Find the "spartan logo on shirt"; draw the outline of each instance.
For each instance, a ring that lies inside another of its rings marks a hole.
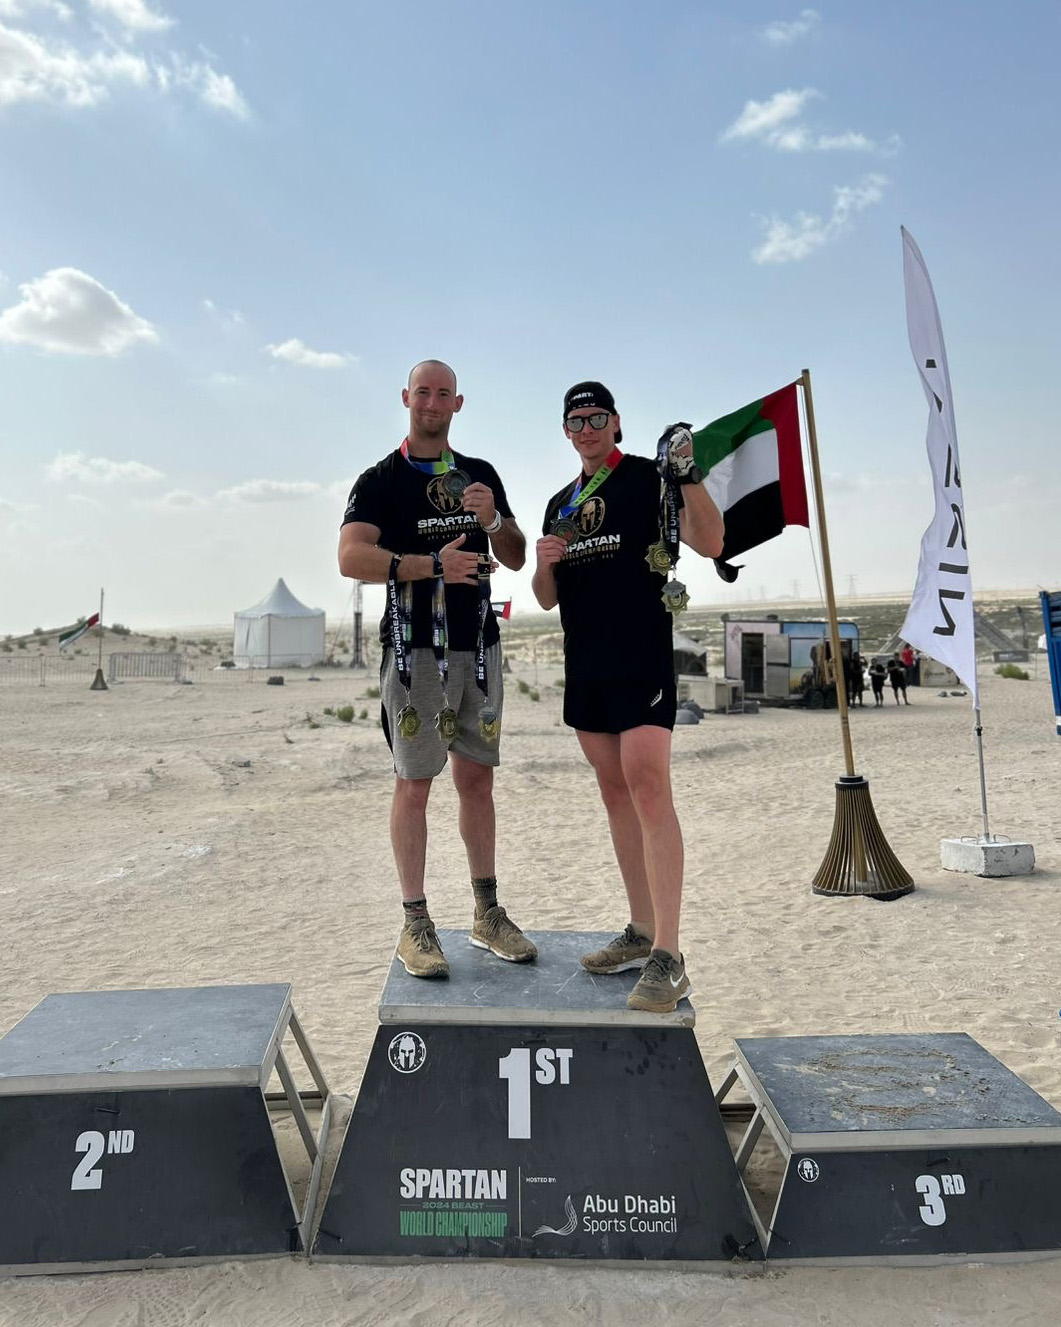
[[[583,538],[590,537],[598,531],[603,523],[606,509],[603,499],[598,496],[593,496],[585,501],[578,509],[577,516],[580,532]]]
[[[427,495],[434,508],[444,515],[449,515],[462,510],[462,499],[454,498],[447,494],[442,487],[442,481],[445,475],[436,475],[431,478],[427,486]]]

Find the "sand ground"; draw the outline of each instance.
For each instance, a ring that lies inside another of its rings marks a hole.
[[[50,991],[291,980],[299,1013],[333,1087],[355,1095],[375,1030],[375,1007],[400,921],[387,829],[392,777],[366,674],[328,669],[317,684],[293,673],[282,688],[230,677],[188,685],[132,681],[95,694],[78,685],[0,687],[1,932],[6,940],[0,1028],[5,1030]],[[727,1069],[733,1037],[797,1033],[967,1031],[1060,1108],[1061,753],[1046,676],[1025,683],[986,676],[981,684],[993,829],[1035,844],[1039,870],[1030,878],[991,882],[939,870],[939,838],[979,830],[979,797],[969,702],[912,689],[910,707],[854,712],[854,752],[889,840],[917,882],[916,893],[893,904],[816,898],[808,886],[828,839],[842,759],[837,715],[775,710],[709,718],[675,732],[673,779],[687,850],[683,945],[696,989],[697,1037],[713,1081]],[[1061,1260],[1003,1266],[713,1272],[533,1265],[315,1266],[285,1260],[183,1269],[0,1281],[0,1325],[86,1327],[386,1323],[638,1322],[755,1324],[1056,1323],[1061,1315]],[[623,900],[595,787],[571,733],[560,724],[561,693],[542,676],[538,702],[509,685],[497,795],[501,894],[512,915],[531,929],[608,929],[624,923]],[[431,797],[428,890],[437,923],[467,927],[471,901],[450,783],[442,777]],[[369,713],[347,725],[322,713],[345,702]]]

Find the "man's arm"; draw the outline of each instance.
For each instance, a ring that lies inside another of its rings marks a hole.
[[[685,484],[681,489],[684,505],[679,514],[680,532],[681,541],[703,557],[717,558],[722,554],[724,539],[724,521],[721,513],[704,485],[700,484]]]
[[[357,521],[345,524],[341,529],[339,547],[339,567],[341,575],[366,582],[387,583],[394,553],[378,546],[381,529],[371,524]],[[467,537],[462,534],[442,547],[438,554],[445,583],[478,585],[478,555],[462,549]],[[435,565],[432,555],[401,554],[396,577],[401,582],[431,579],[435,576]]]
[[[556,535],[546,535],[537,541],[536,549],[537,565],[532,581],[532,589],[541,608],[548,611],[558,604],[558,593],[555,576],[555,567],[567,552],[567,543]]]

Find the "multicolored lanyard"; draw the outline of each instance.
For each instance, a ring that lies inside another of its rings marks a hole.
[[[597,491],[622,460],[623,452],[616,446],[603,463],[584,485],[584,475],[580,475],[573,495],[570,501],[559,509],[559,517],[568,517],[583,503]]]
[[[456,468],[456,462],[452,452],[447,447],[443,449],[438,460],[423,460],[412,457],[409,453],[409,440],[407,436],[401,444],[399,450],[407,462],[422,472],[434,475],[440,475]]]

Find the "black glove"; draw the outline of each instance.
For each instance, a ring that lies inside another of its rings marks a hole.
[[[680,485],[703,483],[704,475],[691,455],[673,455],[676,446],[688,441],[693,426],[685,421],[666,426],[658,441],[657,448],[657,468],[664,481]]]

